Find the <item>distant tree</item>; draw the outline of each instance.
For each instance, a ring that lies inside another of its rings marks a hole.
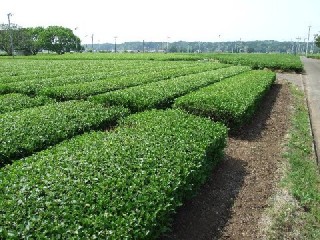
[[[79,51],[82,49],[81,44],[80,38],[75,35],[74,34],[71,29],[66,28],[59,26],[49,26],[49,27],[45,29],[46,30],[40,32],[39,37],[39,41],[42,45],[44,49],[52,51],[61,54],[72,51]]]
[[[12,52],[11,53],[10,39],[10,34],[8,29],[8,25],[6,24],[1,24],[0,27],[0,50],[6,51],[9,56]]]
[[[0,24],[0,50],[1,50],[5,51],[8,55],[12,56],[13,54],[11,44],[11,40],[10,36],[12,36],[12,42],[14,46],[15,50],[16,49],[20,48],[21,41],[19,40],[23,38],[22,36],[23,32],[19,26],[15,24],[11,24],[10,29],[9,28],[8,24]]]
[[[12,34],[13,46],[15,51],[20,51],[26,55],[34,55],[38,53],[41,48],[43,48],[43,44],[40,39],[40,33],[44,31],[44,28],[40,27],[32,28],[23,28],[16,25],[12,23],[10,30],[8,24],[0,24],[0,49],[4,51],[9,55],[12,55],[12,51],[11,44],[10,34]]]
[[[315,42],[316,46],[320,48],[320,35],[317,35],[315,38]]]
[[[37,27],[33,28],[26,28],[25,30],[25,34],[24,34],[26,38],[24,42],[23,50],[26,55],[35,55],[42,49],[44,44],[43,43],[40,36],[46,30],[42,27]]]
[[[174,53],[178,52],[178,47],[176,45],[172,44],[169,46],[168,52]]]
[[[254,52],[254,48],[252,47],[248,47],[247,50],[248,53],[253,53]]]

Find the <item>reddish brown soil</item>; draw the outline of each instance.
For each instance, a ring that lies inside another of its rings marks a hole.
[[[262,103],[252,122],[243,127],[237,134],[229,137],[226,152],[226,157],[219,166],[215,168],[206,184],[202,187],[196,197],[186,202],[178,211],[173,221],[172,232],[162,236],[162,240],[178,239],[184,240],[193,239],[197,240],[222,239],[258,239],[259,229],[259,221],[264,210],[268,205],[267,200],[274,193],[275,183],[279,180],[276,171],[282,158],[283,144],[289,124],[290,107],[291,103],[289,87],[286,82],[278,82],[274,84]]]

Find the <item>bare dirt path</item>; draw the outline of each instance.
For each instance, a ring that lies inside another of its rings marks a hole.
[[[214,239],[257,239],[259,235],[259,220],[264,210],[268,205],[267,200],[273,194],[275,183],[279,180],[276,171],[282,158],[283,143],[289,124],[290,107],[291,103],[289,88],[288,84],[283,81],[278,81],[273,86],[261,105],[258,112],[250,124],[244,127],[235,135],[229,137],[225,160],[213,171],[208,181],[201,189],[196,197],[190,200],[178,210],[173,222],[173,231],[159,239],[179,239],[183,240],[194,239],[201,239],[205,240]]]

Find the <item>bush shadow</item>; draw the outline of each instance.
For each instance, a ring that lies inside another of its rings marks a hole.
[[[263,130],[266,128],[267,122],[271,114],[274,105],[280,92],[283,85],[275,83],[271,85],[270,89],[258,105],[257,109],[254,115],[249,122],[244,124],[238,129],[229,133],[230,137],[241,140],[254,141],[260,139],[262,135]]]
[[[200,189],[197,195],[193,198],[185,202],[185,204],[178,209],[174,217],[172,227],[172,231],[163,235],[158,239],[163,240],[183,239],[185,240],[192,239],[218,239],[224,227],[231,215],[231,210],[234,200],[237,196],[243,184],[245,176],[247,175],[245,168],[246,164],[244,160],[231,158],[228,154],[221,163],[212,170],[211,174],[205,184]]]

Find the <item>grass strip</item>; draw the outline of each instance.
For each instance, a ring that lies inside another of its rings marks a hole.
[[[302,92],[293,87],[291,87],[295,100],[295,106],[290,134],[290,139],[287,146],[288,148],[285,156],[289,161],[290,167],[287,178],[287,183],[293,195],[298,201],[299,204],[305,211],[303,215],[304,221],[304,225],[301,231],[302,236],[305,236],[305,239],[320,239],[320,180],[319,169],[316,163],[312,148],[312,137],[310,133],[310,125],[308,111]]]

